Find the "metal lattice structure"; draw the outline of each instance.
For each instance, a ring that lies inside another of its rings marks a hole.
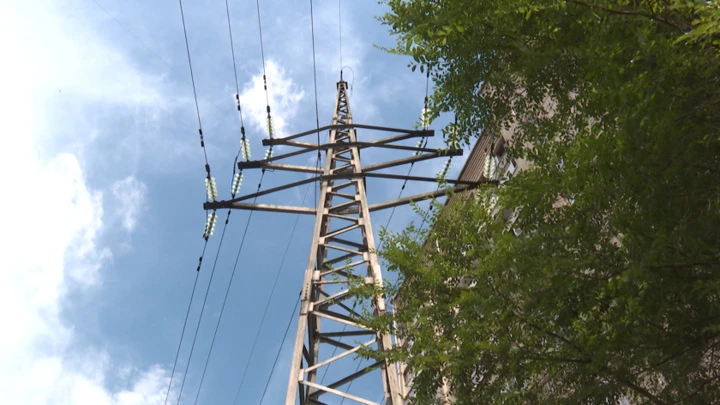
[[[364,364],[358,354],[361,349],[386,350],[392,348],[393,340],[391,334],[378,332],[355,322],[362,313],[381,314],[387,312],[385,299],[380,293],[371,300],[358,302],[348,291],[352,283],[383,284],[383,278],[376,251],[370,216],[371,212],[441,195],[443,191],[430,192],[373,204],[367,202],[366,179],[377,178],[436,182],[437,178],[400,175],[380,172],[381,170],[443,156],[461,155],[463,150],[445,150],[403,146],[396,143],[411,138],[433,136],[433,130],[409,130],[354,124],[347,94],[347,83],[341,80],[337,85],[337,95],[332,125],[279,139],[267,139],[262,142],[267,146],[281,145],[296,149],[277,156],[268,155],[266,159],[238,163],[239,170],[255,168],[310,173],[312,177],[225,201],[205,203],[205,209],[231,208],[316,215],[309,258],[303,282],[297,331],[291,363],[286,405],[338,403],[340,399],[363,404],[378,404],[377,393],[382,386],[385,405],[404,405],[405,386],[395,364],[384,361],[371,361]],[[251,203],[244,201],[313,182],[319,182],[320,190],[317,208]],[[412,156],[365,166],[361,166],[360,151],[367,148],[381,148],[415,152]],[[324,168],[276,163],[296,156],[321,150],[326,152]],[[391,137],[365,142],[357,141],[357,129],[395,133]],[[302,142],[299,138],[329,130],[329,142],[322,144]],[[477,182],[446,180],[457,192],[477,186]],[[351,392],[352,383],[362,379],[355,387]]]

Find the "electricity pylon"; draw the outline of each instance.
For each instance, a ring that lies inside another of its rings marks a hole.
[[[442,195],[444,191],[440,190],[369,205],[367,198],[366,178],[379,178],[436,182],[437,178],[399,175],[378,172],[383,169],[439,157],[462,155],[462,149],[443,150],[399,145],[395,143],[411,138],[433,136],[433,130],[408,130],[357,124],[353,123],[347,92],[347,83],[341,79],[337,84],[337,95],[332,125],[278,139],[264,139],[263,144],[267,146],[281,145],[297,149],[274,157],[270,153],[262,160],[237,163],[240,170],[255,168],[310,173],[313,177],[225,201],[207,202],[204,208],[213,210],[227,208],[316,215],[310,254],[303,282],[297,331],[289,373],[289,382],[285,405],[296,405],[298,398],[301,405],[334,403],[330,397],[349,399],[357,403],[374,405],[381,381],[386,405],[404,405],[405,385],[396,365],[385,361],[372,361],[363,367],[358,353],[361,349],[390,350],[394,341],[389,333],[372,330],[356,321],[361,314],[381,315],[387,311],[385,299],[381,293],[366,302],[358,302],[349,292],[349,286],[359,282],[382,287],[383,278],[376,251],[370,216],[372,212]],[[320,183],[318,206],[314,208],[295,206],[248,203],[244,201],[313,182]],[[412,156],[362,167],[360,159],[360,149],[381,148],[415,152]],[[298,155],[325,150],[326,155],[324,168],[274,163]],[[357,140],[356,129],[391,132],[396,135],[383,139],[361,142]],[[322,144],[302,142],[296,139],[329,130],[329,142]],[[457,192],[474,187],[479,183],[445,179]],[[371,373],[381,375],[380,381],[365,379],[350,393],[351,383]],[[374,388],[367,387],[367,381],[372,381]]]

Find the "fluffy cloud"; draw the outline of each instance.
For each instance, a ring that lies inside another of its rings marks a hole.
[[[114,389],[108,389],[108,380],[118,366],[102,350],[76,347],[75,330],[82,325],[68,324],[61,314],[70,291],[101,286],[103,266],[113,258],[111,252],[101,239],[108,216],[102,209],[108,190],[89,187],[81,147],[58,150],[56,135],[74,145],[82,146],[89,140],[72,132],[73,123],[82,117],[65,116],[53,107],[55,86],[62,86],[77,95],[77,100],[117,108],[133,108],[154,103],[157,95],[141,74],[91,32],[79,32],[79,28],[63,21],[55,4],[32,5],[0,3],[0,36],[14,40],[2,41],[0,49],[6,61],[0,68],[0,119],[4,125],[3,146],[0,150],[0,187],[6,191],[1,203],[0,218],[4,230],[0,250],[0,315],[4,328],[0,336],[0,403],[10,405],[58,404],[101,405],[160,404],[164,398],[163,390],[168,380],[167,372],[158,366],[113,380]],[[143,195],[141,184],[131,178],[118,184],[118,192],[127,198],[124,206],[133,208]],[[138,210],[126,208],[121,217],[124,224],[132,229]]]
[[[274,60],[268,60],[266,66],[268,81],[269,104],[272,108],[271,113],[275,130],[276,138],[289,135],[286,131],[286,123],[297,114],[300,100],[304,97],[304,91],[300,90],[293,80]],[[266,120],[266,97],[262,72],[252,77],[251,81],[244,86],[240,99],[243,106],[243,110],[257,132],[263,137],[267,137]]]
[[[124,179],[113,183],[111,188],[113,196],[117,203],[116,213],[122,220],[122,226],[129,232],[133,231],[137,223],[138,218],[142,210],[142,204],[144,200],[147,188],[143,182],[136,180],[133,176],[129,176]]]
[[[22,215],[6,205],[1,211],[0,218],[9,231],[5,236],[2,248],[5,261],[0,270],[0,312],[4,325],[0,340],[0,404],[150,404],[163,402],[162,389],[167,385],[167,375],[161,368],[155,367],[120,381],[128,387],[113,393],[105,387],[105,377],[115,367],[103,352],[79,353],[73,345],[73,325],[65,324],[61,316],[62,306],[68,290],[97,282],[100,268],[111,256],[108,249],[101,246],[99,236],[103,230],[102,192],[87,187],[78,158],[69,154],[60,154],[44,159],[29,150],[30,138],[20,136],[12,145],[14,150],[23,152],[4,157],[3,161],[24,175],[3,177],[2,188],[15,190],[22,198]]]

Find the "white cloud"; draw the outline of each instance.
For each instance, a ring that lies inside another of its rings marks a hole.
[[[129,176],[124,179],[116,182],[111,187],[112,193],[117,203],[116,213],[122,220],[122,225],[128,232],[132,232],[137,224],[138,218],[141,214],[142,208],[147,188],[143,182],[136,180],[133,176]]]
[[[159,100],[158,92],[150,84],[154,79],[146,77],[93,33],[64,21],[56,4],[46,1],[42,4],[0,3],[0,37],[11,39],[0,42],[0,49],[5,61],[0,67],[0,121],[4,123],[4,144],[0,151],[0,186],[5,192],[0,208],[0,218],[4,231],[0,241],[0,319],[4,320],[0,340],[0,403],[4,405],[66,404],[81,405],[161,404],[169,376],[161,367],[154,367],[112,382],[120,389],[109,389],[107,380],[113,369],[120,368],[103,350],[76,347],[76,331],[84,325],[68,323],[61,314],[71,290],[101,286],[103,266],[112,258],[111,250],[102,243],[101,236],[108,218],[102,207],[106,191],[89,187],[82,152],[92,134],[72,132],[75,118],[54,104],[55,89],[61,86],[77,95],[80,102],[117,108],[133,108],[151,105]],[[59,141],[79,146],[73,151],[58,152],[53,148]],[[62,141],[51,137],[61,135]]]
[[[5,323],[0,338],[0,404],[138,404],[161,403],[162,388],[167,384],[167,375],[160,367],[147,370],[134,380],[124,380],[130,387],[120,392],[112,392],[105,387],[105,376],[116,366],[101,352],[88,356],[77,352],[73,345],[74,328],[82,325],[67,325],[62,320],[61,311],[67,292],[80,284],[95,284],[100,277],[99,270],[110,254],[107,248],[101,247],[98,238],[103,229],[102,192],[91,190],[87,185],[77,158],[64,153],[44,160],[30,150],[28,137],[13,143],[15,151],[22,150],[26,153],[3,157],[24,176],[7,176],[2,179],[2,189],[15,189],[23,198],[23,215],[6,206],[1,210],[0,219],[11,232],[5,235],[2,248],[5,261],[0,270],[0,315]]]
[[[266,64],[266,75],[268,82],[269,103],[276,137],[287,136],[285,124],[297,114],[300,102],[304,95],[304,91],[300,90],[293,80],[274,60],[268,60]],[[244,86],[240,98],[245,113],[257,132],[267,138],[267,125],[266,97],[262,72],[252,77],[251,81]]]

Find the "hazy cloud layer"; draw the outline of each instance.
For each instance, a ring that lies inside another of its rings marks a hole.
[[[43,2],[43,7],[19,4],[0,4],[0,35],[13,41],[2,41],[2,52],[7,62],[0,67],[3,92],[0,99],[0,111],[6,140],[0,152],[1,188],[12,192],[13,197],[3,200],[0,218],[6,230],[0,247],[3,261],[0,267],[0,316],[3,320],[3,331],[0,335],[0,403],[9,405],[56,404],[90,405],[105,404],[129,405],[162,403],[167,374],[161,367],[152,367],[121,378],[113,371],[120,367],[102,348],[78,347],[75,343],[77,326],[65,320],[63,311],[69,292],[102,287],[103,269],[112,259],[112,252],[102,241],[105,225],[117,215],[130,231],[137,221],[137,203],[142,200],[144,186],[132,177],[118,183],[110,193],[124,196],[122,213],[107,213],[102,209],[109,190],[89,186],[86,171],[87,146],[97,134],[92,131],[77,133],[73,131],[81,120],[72,115],[88,108],[100,105],[117,110],[149,107],[158,101],[159,92],[150,85],[155,79],[132,67],[123,56],[94,35],[62,19],[55,3]],[[58,89],[75,96],[76,109],[57,104]],[[113,379],[113,389],[107,388],[110,375]]]

